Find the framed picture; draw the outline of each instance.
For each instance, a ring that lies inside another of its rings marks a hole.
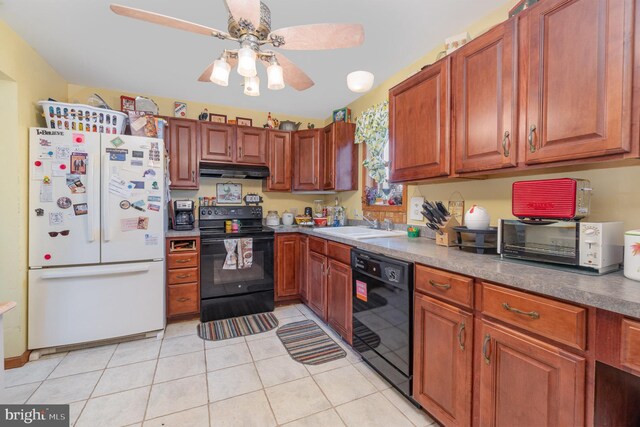
[[[187,104],[183,102],[174,102],[174,117],[178,117],[185,118],[187,113]]]
[[[125,96],[121,96],[120,98],[121,102],[121,110],[122,112],[131,111],[135,111],[135,100],[134,98]]]
[[[242,126],[252,126],[252,119],[249,118],[237,117],[236,118],[237,125]]]
[[[210,113],[209,116],[209,121],[217,123],[227,123],[227,116],[225,115]]]
[[[351,110],[347,107],[336,110],[333,111],[333,121],[336,122],[345,122],[350,123],[351,121]]]
[[[242,204],[242,184],[228,183],[217,183],[216,186],[216,196],[217,204]]]

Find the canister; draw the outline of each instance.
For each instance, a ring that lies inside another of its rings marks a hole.
[[[624,241],[625,239],[624,260],[624,276],[633,280],[640,281],[640,229],[636,230],[632,230],[625,232]]]
[[[232,221],[230,220],[226,220],[225,223],[225,232],[228,233],[232,232]]]

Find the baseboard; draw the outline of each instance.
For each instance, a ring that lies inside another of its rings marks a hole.
[[[22,355],[8,358],[4,358],[4,368],[9,369],[18,368],[24,366],[28,362],[31,351],[27,349]]]

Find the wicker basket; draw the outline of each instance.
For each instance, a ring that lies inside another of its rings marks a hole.
[[[37,103],[42,106],[48,129],[73,130],[88,132],[95,132],[111,134],[122,134],[125,128],[127,115],[118,111],[99,108],[81,104],[73,104],[51,101],[41,101]]]

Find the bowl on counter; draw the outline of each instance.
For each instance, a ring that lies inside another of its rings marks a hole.
[[[295,217],[295,223],[298,225],[305,225],[308,223],[312,223],[312,217],[310,216],[303,216],[299,215]]]
[[[315,217],[317,218],[313,218],[314,224],[317,226],[322,227],[327,226],[327,218],[325,217]]]

